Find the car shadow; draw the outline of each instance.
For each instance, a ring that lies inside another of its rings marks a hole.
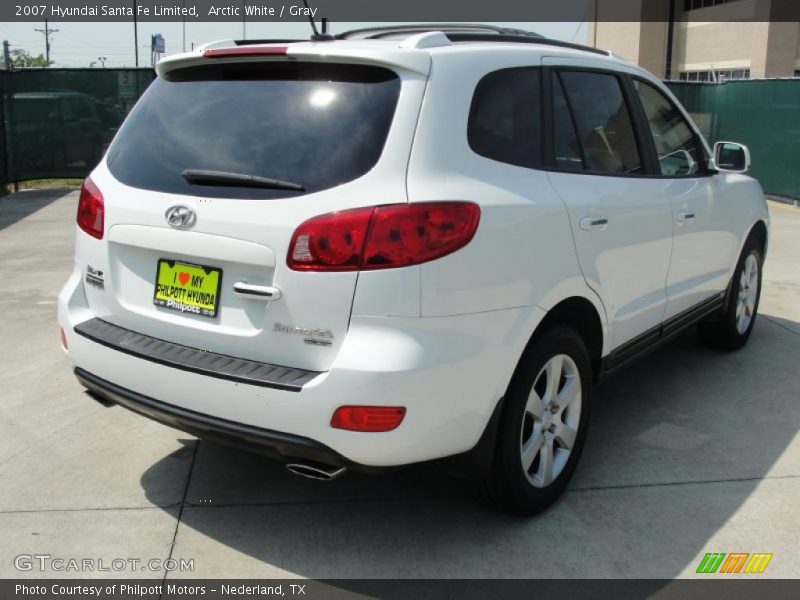
[[[314,579],[343,578],[672,578],[693,567],[698,553],[720,550],[706,545],[741,508],[765,477],[782,474],[780,459],[797,433],[800,422],[800,379],[777,376],[795,371],[800,341],[795,334],[779,324],[761,318],[747,347],[736,353],[723,353],[700,346],[693,331],[686,333],[596,389],[592,420],[582,461],[564,497],[546,512],[529,520],[498,513],[481,504],[470,485],[426,464],[376,476],[353,474],[325,483],[306,480],[285,472],[283,466],[249,453],[199,441],[190,476],[175,554],[186,558],[211,556],[209,537],[217,554],[237,565],[242,554],[255,560],[244,572],[261,577],[303,576]],[[210,577],[241,576],[242,569],[230,570],[210,560],[197,565]],[[144,474],[141,482],[149,499],[160,495],[148,485],[161,479]],[[364,590],[355,582],[341,582],[338,586],[357,592]]]
[[[62,188],[34,189],[15,193],[0,198],[0,230],[12,225],[65,196],[75,191],[76,188],[64,187]]]

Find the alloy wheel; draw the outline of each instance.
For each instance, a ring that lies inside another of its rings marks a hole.
[[[562,473],[567,463],[576,441],[581,412],[582,389],[580,375],[576,364],[572,358],[565,354],[559,354],[549,359],[535,379],[526,404],[520,435],[520,453],[522,467],[530,484],[538,488],[547,487]]]
[[[739,334],[743,334],[747,331],[754,316],[759,284],[758,271],[759,267],[757,258],[755,252],[748,255],[743,268],[739,282],[739,289],[736,310],[736,327]]]

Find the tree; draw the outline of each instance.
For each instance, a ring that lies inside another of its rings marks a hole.
[[[42,54],[35,56],[22,49],[15,49],[11,51],[11,68],[34,67],[49,67],[54,61],[47,61]]]

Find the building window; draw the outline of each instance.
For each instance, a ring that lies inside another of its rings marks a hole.
[[[717,5],[724,4],[737,1],[738,0],[684,0],[684,12],[686,12],[697,9],[709,7]]]
[[[795,70],[794,73],[794,77],[796,78],[800,78],[800,70]]]
[[[750,79],[750,69],[724,69],[722,70],[693,71],[683,72],[679,73],[679,79],[683,81],[703,81],[720,83],[725,81]]]

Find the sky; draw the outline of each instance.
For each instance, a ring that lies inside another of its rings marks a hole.
[[[50,21],[50,28],[59,30],[51,35],[51,59],[56,67],[78,67],[99,66],[115,67],[134,66],[134,23],[59,23]],[[267,23],[263,22],[246,23],[244,37],[242,22],[199,23],[187,22],[185,26],[185,49],[190,51],[192,43],[196,45],[222,39],[263,38],[307,38],[310,34],[309,23],[295,22]],[[165,38],[167,55],[183,51],[184,41],[183,25],[179,22],[149,23],[138,23],[139,66],[149,66],[151,61],[150,48],[151,35],[159,33]],[[34,55],[44,54],[45,48],[44,35],[34,30],[44,28],[44,22],[13,23],[0,21],[0,39],[9,41],[12,49],[23,49]],[[579,43],[585,42],[586,30],[585,23],[491,23],[497,25],[533,31],[552,38]],[[350,29],[380,25],[380,23],[332,23],[328,31],[335,34]]]

